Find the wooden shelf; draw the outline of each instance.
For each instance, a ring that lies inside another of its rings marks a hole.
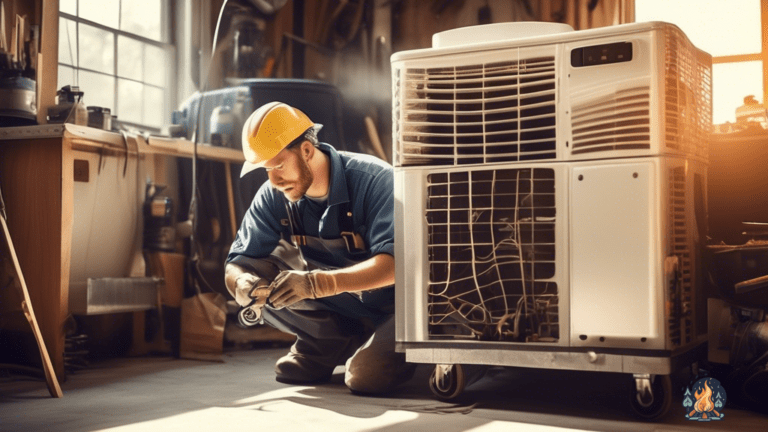
[[[194,144],[189,140],[178,138],[166,138],[150,136],[147,144],[147,148],[142,148],[142,151],[151,152],[167,155],[185,157],[192,157],[194,150]],[[208,160],[237,163],[244,163],[244,157],[241,150],[214,146],[206,144],[197,144],[197,151],[198,157]]]
[[[144,153],[191,158],[195,151],[195,145],[189,140],[182,138],[173,138],[154,136],[147,136],[130,133],[124,134],[71,124],[50,124],[37,126],[0,128],[0,141],[52,138],[67,138],[72,140],[76,145],[97,148],[109,148],[116,151],[124,151],[126,147],[125,137],[137,141],[139,145],[139,152]],[[223,162],[240,163],[244,162],[242,150],[215,146],[203,143],[196,146],[198,157],[203,159]]]

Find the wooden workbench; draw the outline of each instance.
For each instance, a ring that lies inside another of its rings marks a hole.
[[[129,145],[121,134],[68,124],[64,125],[48,125],[17,128],[0,128],[0,182],[7,210],[9,228],[29,291],[31,301],[46,345],[56,373],[60,380],[64,378],[64,323],[69,314],[69,292],[74,200],[73,195],[74,178],[78,175],[74,161],[82,153],[96,153],[103,157],[137,158],[154,177],[164,177],[168,164],[155,163],[166,157],[193,157],[194,145],[186,140],[129,135]],[[200,159],[224,162],[228,169],[230,163],[243,163],[241,151],[227,148],[197,145],[197,154]],[[29,328],[25,322],[3,319],[3,327],[15,329]],[[0,304],[9,293],[0,291]]]

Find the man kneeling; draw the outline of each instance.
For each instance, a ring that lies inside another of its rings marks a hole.
[[[415,366],[406,363],[403,354],[394,351],[394,275],[393,172],[391,166],[372,156],[336,151],[331,145],[317,142],[316,132],[321,128],[299,110],[279,102],[271,102],[257,109],[244,124],[242,143],[245,161],[240,177],[257,168],[265,168],[269,178],[259,189],[243,220],[227,259],[225,281],[227,288],[241,306],[248,307],[275,328],[298,336],[288,354],[278,360],[275,367],[277,381],[298,384],[320,383],[329,380],[336,365],[346,364],[345,384],[354,392],[372,394],[388,392],[412,377]]]

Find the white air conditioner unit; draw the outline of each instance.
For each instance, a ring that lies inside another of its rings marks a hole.
[[[706,307],[699,253],[706,234],[706,174],[708,141],[711,125],[711,57],[693,46],[676,26],[654,21],[577,32],[562,24],[508,23],[466,28],[435,34],[432,48],[397,53],[392,56],[396,232],[397,346],[410,362],[438,364],[430,384],[438,398],[455,397],[463,387],[462,365],[497,365],[631,373],[634,377],[633,409],[644,417],[658,417],[670,407],[670,372],[706,356]]]

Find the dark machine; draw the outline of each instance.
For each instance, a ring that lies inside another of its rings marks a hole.
[[[31,26],[28,36],[19,40],[18,45],[9,53],[0,46],[0,126],[25,126],[37,124],[36,118],[38,109],[36,98],[36,55],[39,30],[39,26]],[[5,46],[5,35],[0,35],[3,39],[3,46]]]
[[[708,352],[709,372],[719,379],[737,404],[759,411],[768,411],[768,295],[768,201],[764,198],[768,180],[764,168],[768,160],[768,133],[760,128],[753,128],[733,134],[714,135],[710,149],[710,157],[713,162],[709,169],[709,199],[708,208],[711,240],[706,249],[706,254],[712,291],[708,300]]]

